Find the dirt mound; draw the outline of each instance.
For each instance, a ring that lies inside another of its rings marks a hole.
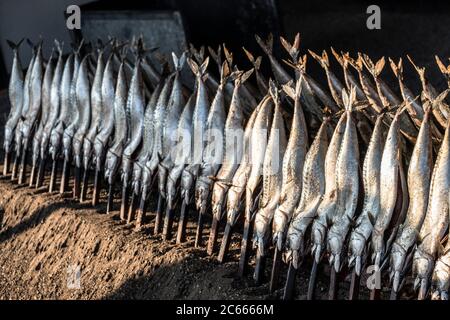
[[[244,280],[235,279],[240,243],[238,235],[234,236],[230,250],[230,262],[218,264],[215,256],[207,256],[204,249],[193,249],[196,214],[191,212],[192,221],[188,223],[186,243],[177,246],[174,240],[164,241],[158,236],[152,236],[153,218],[151,213],[142,231],[135,233],[133,225],[127,225],[118,221],[118,210],[109,215],[103,214],[105,198],[99,208],[93,209],[89,203],[76,203],[70,198],[71,194],[49,194],[45,187],[36,190],[23,185],[18,186],[3,178],[0,183],[0,299],[7,299],[205,299],[265,299],[280,298],[282,289],[268,296],[268,283],[255,287],[250,276]],[[306,262],[297,278],[297,299],[305,299],[309,266]],[[317,296],[322,299],[327,297],[328,270],[319,270]],[[338,297],[344,299],[347,295],[349,282],[342,282]],[[270,274],[271,262],[266,265],[266,275]],[[281,284],[286,273],[283,267]],[[203,235],[206,241],[208,227]],[[150,209],[156,205],[150,202]]]

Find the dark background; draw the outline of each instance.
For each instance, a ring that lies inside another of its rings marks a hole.
[[[332,46],[336,49],[348,51],[354,54],[358,51],[366,52],[375,59],[382,56],[401,57],[405,59],[407,53],[413,57],[417,64],[426,66],[431,80],[438,88],[442,88],[446,83],[434,63],[434,54],[438,55],[447,62],[450,55],[450,1],[425,1],[421,0],[395,1],[337,0],[333,1],[315,0],[311,1],[293,0],[192,0],[110,1],[95,1],[82,5],[82,12],[86,10],[180,10],[188,40],[196,45],[210,45],[214,47],[223,42],[234,52],[235,58],[242,68],[250,67],[243,55],[241,45],[258,55],[263,54],[252,37],[256,33],[265,36],[272,31],[276,38],[281,34],[292,40],[296,32],[300,32],[302,38],[301,47],[305,51],[311,49],[317,52]],[[58,1],[59,8],[50,10],[52,5],[58,5],[54,0],[43,0],[33,1],[34,6],[42,2],[42,8],[33,11],[23,5],[23,1],[2,0],[0,4],[0,33],[1,47],[4,59],[0,57],[0,88],[4,88],[7,84],[11,55],[4,41],[8,36],[17,42],[19,37],[36,36],[37,31],[44,36],[67,37],[69,32],[65,27],[63,11],[68,4],[90,2],[86,0],[72,1]],[[366,25],[366,8],[373,3],[381,7],[381,30],[367,30]],[[404,61],[406,76],[408,85],[417,90],[420,86],[417,77],[407,61]],[[323,80],[323,73],[315,62],[309,59],[307,71],[319,80]],[[51,27],[43,28],[36,15],[44,21],[55,21]],[[391,72],[386,69],[382,76],[394,85]],[[276,56],[285,57],[276,40]],[[264,71],[268,70],[268,60],[263,57]],[[21,54],[26,57],[22,60],[25,66],[27,62],[28,53]],[[9,16],[15,17],[14,21],[5,22]],[[332,64],[336,67],[335,58],[330,57]],[[336,68],[336,72],[340,75],[340,69]]]

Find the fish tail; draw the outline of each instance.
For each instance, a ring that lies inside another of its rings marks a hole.
[[[243,49],[247,57],[252,64],[254,66],[255,70],[259,70],[262,58],[263,57],[259,56],[255,59],[253,55],[247,50],[246,50],[244,46]]]
[[[342,56],[338,53],[337,53],[333,47],[330,47],[330,49],[337,62],[342,66],[340,67],[344,67],[344,60]]]
[[[299,53],[300,36],[298,32],[293,40],[295,41],[291,44],[285,39],[282,37],[280,37],[280,41],[285,50],[286,50],[294,61],[296,60]]]
[[[9,46],[12,50],[18,50],[20,46],[24,40],[24,38],[22,38],[17,44],[10,40],[6,40]]]
[[[193,59],[188,58],[187,61],[192,71],[196,77],[203,77],[206,73],[209,61],[209,57],[207,57],[203,62],[201,65],[197,64]]]
[[[329,62],[328,57],[325,50],[322,52],[322,56],[320,56],[311,50],[308,50],[308,51],[313,58],[318,62],[319,62],[322,67],[322,68],[327,69],[329,66]]]
[[[208,46],[208,50],[210,55],[215,62],[219,67],[220,68],[222,64],[221,57],[221,46],[219,45],[216,53],[212,47]]]
[[[280,100],[277,86],[275,82],[271,79],[269,81],[269,91],[270,95],[277,106],[279,104]]]
[[[423,67],[421,68],[417,66],[409,55],[407,55],[407,57],[410,62],[413,66],[419,75],[421,79],[422,78],[423,78],[425,74],[425,68]]]
[[[437,55],[436,54],[435,59],[437,64],[442,74],[443,74],[447,77],[449,77],[450,75],[450,65],[446,67]]]
[[[255,35],[255,38],[258,44],[267,55],[272,55],[273,49],[273,37],[272,33],[270,33],[266,41],[262,40],[262,38],[257,35]]]

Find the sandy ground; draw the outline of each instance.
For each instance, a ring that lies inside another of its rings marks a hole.
[[[154,200],[149,203],[147,221],[142,231],[134,232],[134,225],[121,223],[118,218],[118,202],[114,203],[115,211],[109,215],[105,215],[105,195],[102,195],[101,204],[93,209],[89,201],[81,204],[72,200],[70,191],[63,195],[48,193],[45,186],[39,189],[13,183],[6,176],[0,182],[0,299],[7,299],[276,299],[282,296],[282,288],[271,295],[268,294],[268,277],[270,273],[271,261],[266,264],[266,280],[262,286],[254,286],[251,275],[244,279],[236,279],[240,239],[237,233],[233,237],[228,263],[218,264],[216,255],[207,256],[204,248],[194,249],[194,244],[196,213],[190,212],[191,220],[188,224],[187,241],[180,245],[175,244],[175,240],[164,241],[158,236],[152,236]],[[296,280],[296,299],[306,299],[308,272],[311,263],[308,259],[303,265]],[[319,270],[317,289],[317,299],[327,298],[329,268],[323,265]],[[348,290],[348,281],[342,281],[338,297],[345,300]],[[286,265],[281,270],[281,288],[286,272]],[[204,243],[210,228],[206,227],[204,231]],[[367,298],[368,294],[366,290],[361,293],[361,298]]]

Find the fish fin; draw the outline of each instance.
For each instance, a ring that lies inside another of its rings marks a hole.
[[[205,48],[202,46],[198,51],[191,43],[189,46],[189,51],[196,61],[196,62],[200,64],[204,59],[204,52]]]
[[[359,55],[357,60],[354,59],[350,57],[350,56],[348,52],[343,54],[344,65],[349,64],[355,69],[359,72],[360,71],[362,71],[362,62]]]
[[[255,38],[258,44],[267,55],[272,55],[273,47],[273,35],[274,34],[270,33],[266,41],[262,40],[258,35],[255,35]]]
[[[20,46],[24,40],[24,38],[22,38],[17,44],[10,40],[6,40],[8,44],[12,50],[18,50]]]

